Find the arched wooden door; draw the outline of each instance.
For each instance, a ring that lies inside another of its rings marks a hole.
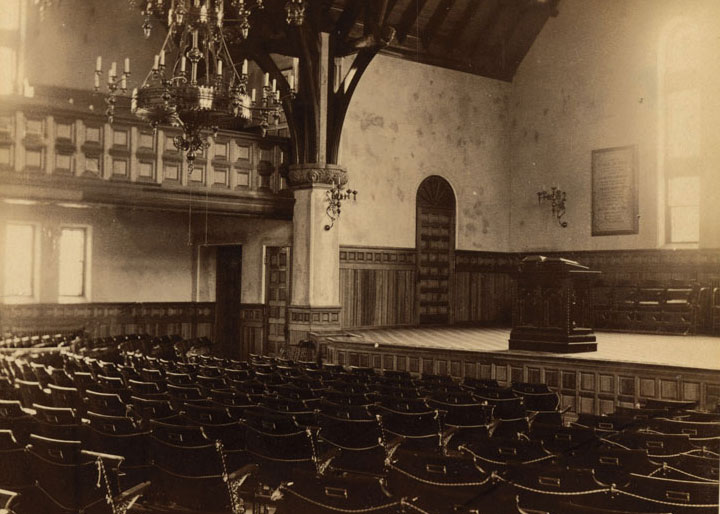
[[[440,176],[430,176],[423,181],[418,189],[416,201],[416,237],[417,263],[417,310],[420,324],[446,324],[452,321],[450,300],[451,296],[451,279],[454,269],[455,227],[455,195],[449,183]]]

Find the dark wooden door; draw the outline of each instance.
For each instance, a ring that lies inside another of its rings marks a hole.
[[[287,337],[287,307],[290,295],[290,247],[266,247],[266,283],[267,341],[265,352],[269,353],[278,354],[285,345]]]
[[[424,180],[417,192],[416,247],[418,253],[417,264],[417,310],[420,324],[446,324],[451,322],[451,278],[454,270],[455,224],[455,197],[451,187],[446,180],[438,176],[431,176]]]
[[[241,286],[242,246],[221,246],[217,248],[216,263],[216,321],[215,326],[216,342],[220,347],[225,355],[241,358],[245,358],[248,350],[242,347],[241,312]]]

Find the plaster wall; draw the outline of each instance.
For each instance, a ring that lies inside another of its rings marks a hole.
[[[216,267],[215,249],[221,245],[242,245],[241,303],[264,303],[265,282],[264,271],[265,248],[271,246],[291,246],[293,238],[293,226],[291,221],[267,219],[255,219],[227,216],[205,216],[201,213],[193,219],[193,240],[199,249],[197,269],[197,301],[215,301]]]
[[[416,193],[421,181],[431,175],[439,175],[448,180],[454,189],[457,201],[457,249],[508,251],[508,206],[510,201],[508,160],[509,144],[507,125],[510,84],[464,73],[379,55],[372,62],[361,79],[349,107],[341,141],[340,164],[347,167],[351,188],[359,191],[356,202],[349,202],[343,206],[340,224],[340,245],[415,247]]]
[[[702,157],[699,171],[702,182],[700,247],[720,247],[720,175],[717,171],[720,160],[720,139],[715,128],[720,118],[720,107],[716,93],[720,80],[716,56],[720,35],[720,2],[713,0],[563,0],[558,17],[550,18],[522,63],[512,84],[510,111],[511,218],[509,230],[512,251],[587,250],[652,248],[664,246],[663,213],[659,205],[663,201],[659,131],[662,111],[659,80],[660,40],[665,30],[680,19],[686,19],[697,27],[704,49],[703,54],[686,58],[698,60],[699,75],[689,77],[696,81],[702,93]],[[591,150],[637,144],[639,195],[639,234],[591,237]],[[567,228],[562,229],[552,217],[548,205],[539,206],[536,193],[554,184],[567,192]]]
[[[214,248],[218,245],[237,244],[243,247],[241,302],[246,303],[259,303],[263,301],[264,282],[263,265],[265,246],[288,246],[292,238],[292,225],[290,221],[270,220],[254,220],[239,217],[194,215],[190,224],[186,213],[106,208],[68,208],[46,205],[16,205],[0,204],[0,225],[5,226],[6,221],[33,222],[41,231],[38,256],[41,260],[38,291],[40,303],[57,303],[58,271],[57,243],[62,225],[79,225],[89,227],[91,234],[90,302],[161,302],[214,301],[216,268]]]

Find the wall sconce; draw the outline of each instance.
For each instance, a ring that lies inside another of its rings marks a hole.
[[[569,224],[565,221],[561,221],[561,219],[565,213],[566,192],[561,190],[558,187],[552,186],[550,192],[544,189],[538,192],[537,191],[538,201],[541,205],[543,201],[548,200],[551,202],[552,215],[556,217],[559,224],[562,228],[566,228]]]
[[[326,201],[328,202],[328,206],[326,209],[326,215],[330,218],[331,222],[323,227],[327,232],[333,227],[336,220],[340,217],[342,200],[343,201],[352,199],[355,202],[358,191],[349,189],[344,192],[338,182],[334,182],[332,188],[326,192]]]

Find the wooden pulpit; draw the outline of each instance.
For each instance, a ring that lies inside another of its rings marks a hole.
[[[568,353],[588,352],[597,350],[596,338],[591,327],[592,318],[591,303],[591,281],[602,272],[590,270],[576,262],[567,259],[538,256],[530,256],[523,259],[516,277],[517,285],[513,309],[513,326],[509,341],[509,349]]]

